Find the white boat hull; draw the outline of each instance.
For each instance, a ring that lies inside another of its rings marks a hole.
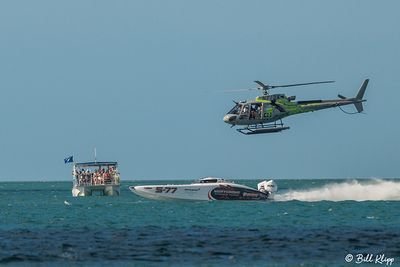
[[[222,200],[265,200],[270,199],[271,196],[269,192],[262,192],[246,186],[233,183],[210,183],[206,184],[196,183],[195,184],[175,185],[156,185],[134,186],[130,186],[129,189],[134,193],[142,197],[151,199],[162,200],[190,200],[199,201]]]
[[[80,186],[74,186],[72,190],[72,197],[90,196],[94,195],[107,196],[119,196],[120,192],[120,185],[84,185]]]

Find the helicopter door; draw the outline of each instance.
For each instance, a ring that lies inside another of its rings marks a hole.
[[[262,103],[252,103],[250,107],[250,119],[261,119],[262,115],[261,117],[262,111],[261,113],[262,107]]]
[[[272,118],[273,114],[273,109],[272,105],[265,103],[264,102],[263,108],[264,112],[263,113],[263,117],[268,119]]]
[[[250,111],[250,105],[248,104],[243,104],[241,109],[239,119],[249,119]]]

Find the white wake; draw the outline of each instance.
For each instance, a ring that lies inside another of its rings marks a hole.
[[[378,179],[371,180],[367,180],[363,181],[353,180],[336,183],[327,184],[321,187],[304,190],[291,190],[275,196],[275,200],[280,201],[300,200],[301,201],[343,201],[347,200],[362,201],[373,200],[371,201],[394,200],[400,200],[400,181],[389,181]]]

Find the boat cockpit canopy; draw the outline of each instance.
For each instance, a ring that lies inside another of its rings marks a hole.
[[[221,178],[205,177],[207,178],[203,178],[196,181],[196,183],[220,183],[231,182],[226,180],[222,178]]]

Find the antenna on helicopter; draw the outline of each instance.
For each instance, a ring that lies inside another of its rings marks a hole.
[[[262,94],[264,95],[268,95],[268,90],[276,88],[291,87],[300,86],[318,84],[329,83],[333,83],[336,81],[321,81],[315,82],[301,83],[295,84],[277,85],[271,85],[265,84],[260,81],[253,81],[259,85],[260,86],[256,88],[264,93]]]

